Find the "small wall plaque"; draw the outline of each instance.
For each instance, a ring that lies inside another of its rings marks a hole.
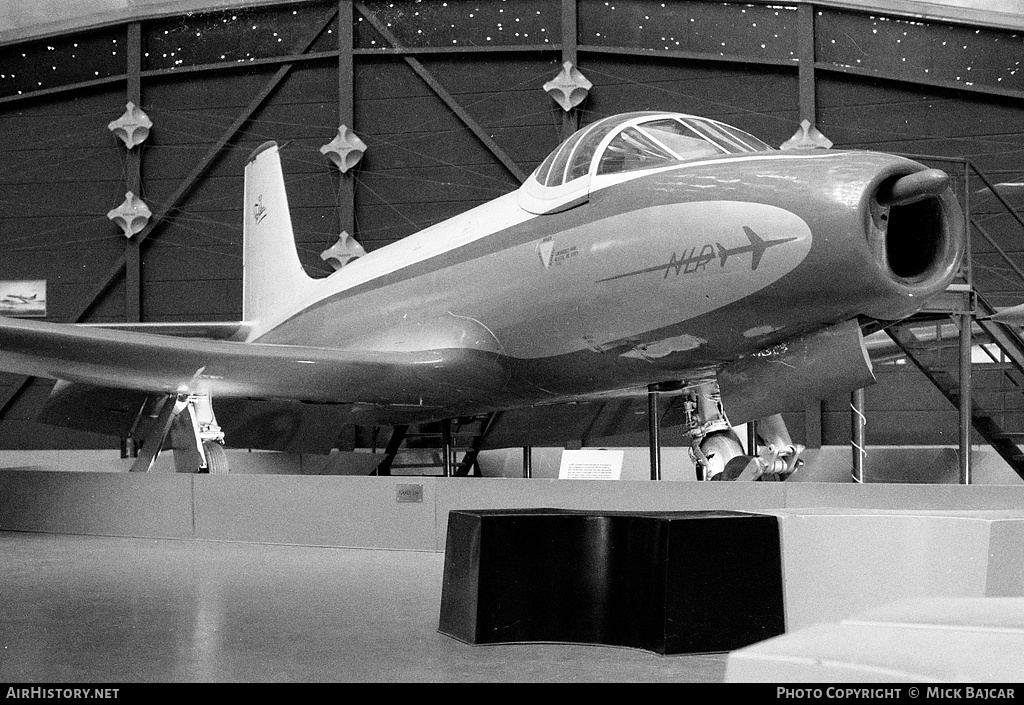
[[[398,503],[423,503],[423,486],[418,484],[401,484],[396,486],[396,499]]]

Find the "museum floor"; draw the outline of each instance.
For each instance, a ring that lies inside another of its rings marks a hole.
[[[268,682],[724,682],[726,654],[667,656],[624,648],[551,644],[471,646],[437,633],[444,554],[437,552],[329,548],[214,541],[119,538],[0,531],[0,683]]]

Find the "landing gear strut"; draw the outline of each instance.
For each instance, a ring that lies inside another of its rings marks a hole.
[[[223,445],[224,435],[215,418],[210,397],[206,395],[168,395],[158,406],[159,411],[142,444],[142,449],[131,468],[131,472],[148,472],[152,466],[168,438],[173,452],[176,472],[218,474],[228,472],[228,461]]]
[[[777,414],[757,422],[757,434],[761,441],[755,454],[745,454],[741,441],[727,420],[722,405],[717,383],[707,383],[684,397],[684,413],[697,479],[708,481],[750,480],[773,481],[785,480],[803,464],[799,457],[805,447],[793,443],[781,415]]]
[[[183,401],[179,398],[178,405],[182,407],[176,417],[171,429],[171,438],[176,471],[184,473],[194,472],[210,474],[220,474],[228,471],[226,454],[223,447],[224,435],[215,418],[210,397],[206,395],[188,395]]]

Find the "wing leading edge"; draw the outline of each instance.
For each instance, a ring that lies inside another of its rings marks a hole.
[[[246,340],[253,327],[251,323],[243,321],[226,321],[224,322],[179,322],[105,323],[81,323],[76,325],[83,327],[101,328],[113,330],[148,333],[158,335],[191,338],[201,338],[219,340]]]
[[[500,388],[508,378],[503,363],[493,354],[462,349],[400,353],[372,351],[348,351],[314,347],[178,338],[152,334],[0,317],[0,368],[12,372],[53,379],[154,393],[208,394],[217,396],[296,400],[326,403],[366,403],[401,406],[445,406],[456,392],[465,400]]]

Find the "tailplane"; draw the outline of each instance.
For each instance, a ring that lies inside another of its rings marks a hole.
[[[243,238],[243,319],[254,327],[251,338],[257,336],[295,310],[314,280],[306,274],[298,257],[277,143],[271,141],[264,144],[252,153],[245,167]]]

